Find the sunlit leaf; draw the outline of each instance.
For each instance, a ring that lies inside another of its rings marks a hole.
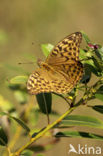
[[[37,156],[46,156],[44,154],[40,153],[41,154],[37,154]]]
[[[85,126],[99,128],[103,129],[103,122],[100,120],[96,118],[88,116],[76,115],[70,115],[68,116],[61,121],[61,126],[67,126],[65,127],[70,126]]]
[[[96,93],[95,96],[96,98],[102,101],[103,101],[103,94]]]
[[[88,59],[87,58],[85,51],[82,49],[80,49],[80,55],[79,56],[80,60]]]
[[[23,104],[27,102],[27,98],[28,94],[24,91],[23,91],[18,90],[14,92],[15,97],[19,103]]]
[[[6,99],[1,95],[0,96],[0,108],[3,110],[11,110],[9,109],[13,108],[13,104]]]
[[[101,61],[102,61],[103,61],[103,46],[99,48],[98,51],[99,52]],[[102,63],[103,63],[103,62],[102,62]]]
[[[10,80],[11,85],[12,84],[25,84],[27,82],[28,78],[28,76],[17,76],[13,78]]]
[[[88,36],[87,37],[87,33],[86,35],[82,30],[81,32],[83,36],[83,37],[87,43],[87,44],[90,43],[90,40]]]
[[[43,52],[46,57],[47,57],[53,48],[54,46],[51,44],[42,44],[41,47]]]
[[[33,156],[34,151],[33,153],[31,150],[27,149],[23,151],[21,155],[22,156]]]

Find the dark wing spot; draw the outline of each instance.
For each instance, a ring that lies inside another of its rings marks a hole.
[[[54,51],[58,53],[58,49],[54,49]],[[52,53],[53,53],[53,52],[52,51]]]
[[[72,36],[69,36],[68,39],[71,40],[72,40]]]
[[[46,86],[46,84],[44,83],[41,85]]]
[[[66,52],[67,52],[67,48],[62,49]]]
[[[72,49],[70,46],[69,50],[73,50]]]
[[[68,55],[72,55],[71,52],[68,52]]]
[[[68,42],[66,41],[62,41],[63,44],[68,44]]]
[[[74,68],[73,72],[75,73],[76,71]]]
[[[65,55],[66,60],[64,61],[68,61],[70,59],[66,56]]]
[[[76,56],[76,53],[74,51],[73,55]]]
[[[62,48],[61,45],[60,47],[59,45],[58,47],[61,52]]]
[[[78,42],[74,43],[77,45],[75,46],[78,46]]]
[[[71,76],[73,77],[74,74],[72,72]]]
[[[76,42],[76,38],[75,39],[74,37],[73,42]]]
[[[71,46],[71,43],[68,43],[68,46]]]
[[[76,47],[74,47],[73,50],[76,51]]]

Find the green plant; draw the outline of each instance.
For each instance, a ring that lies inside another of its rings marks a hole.
[[[103,46],[92,43],[85,33],[83,31],[82,33],[87,45],[85,49],[80,49],[80,59],[84,65],[85,72],[83,77],[80,83],[73,89],[71,93],[67,94],[67,96],[61,95],[54,95],[57,97],[63,98],[69,105],[67,110],[64,114],[60,116],[56,111],[52,111],[52,96],[55,96],[51,93],[46,93],[37,95],[36,98],[40,108],[41,112],[45,114],[46,112],[50,113],[57,118],[54,122],[41,129],[31,128],[37,125],[40,112],[37,106],[34,105],[35,96],[30,98],[27,92],[26,87],[26,83],[28,78],[27,74],[17,76],[8,81],[7,85],[14,95],[20,105],[21,111],[18,111],[11,103],[6,100],[1,96],[0,98],[1,108],[0,115],[2,119],[6,115],[6,121],[10,120],[9,123],[9,127],[11,130],[13,137],[8,140],[8,137],[3,126],[1,126],[0,131],[0,145],[5,147],[8,152],[10,156],[17,156],[21,154],[27,155],[31,155],[35,152],[39,152],[44,151],[50,148],[49,145],[55,144],[59,141],[61,137],[76,137],[103,140],[103,136],[93,133],[78,131],[70,131],[69,128],[67,127],[74,126],[85,126],[94,128],[103,129],[103,121],[95,117],[79,115],[72,115],[72,112],[76,109],[81,105],[86,106],[100,113],[103,113],[103,105],[94,105],[88,104],[88,101],[98,99],[103,101]],[[52,142],[48,142],[47,144],[30,145],[38,139],[43,136],[52,138]],[[20,146],[18,149],[13,152],[12,149],[16,144],[17,140],[20,139],[25,136],[29,138],[25,144]],[[49,44],[44,44],[41,46],[44,54],[47,56],[53,47],[53,45]],[[98,80],[90,85],[89,83],[93,78],[91,74]],[[83,92],[81,97],[78,101],[77,99],[79,92]],[[54,133],[55,132],[55,128],[58,129],[58,132]],[[68,128],[65,132],[63,129],[65,128]],[[45,105],[47,106],[47,110],[45,109]],[[4,102],[7,107],[4,107]],[[12,122],[14,119],[15,123]],[[5,155],[5,151],[4,153],[3,155]]]

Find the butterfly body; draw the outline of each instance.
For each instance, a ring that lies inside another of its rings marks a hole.
[[[75,32],[77,33],[74,33],[65,38],[56,45],[45,61],[46,62],[41,62],[40,60],[39,64],[40,68],[39,68],[31,74],[28,80],[27,84],[27,88],[30,94],[37,94],[43,92],[54,92],[60,94],[62,94],[70,92],[77,83],[81,78],[83,74],[83,66],[81,62],[79,60],[79,49],[82,37],[81,33],[79,32]]]

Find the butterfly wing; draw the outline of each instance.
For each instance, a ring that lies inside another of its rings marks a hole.
[[[63,75],[64,75],[64,76],[69,82],[70,76],[70,75],[72,72],[72,70],[76,71],[73,69],[73,65],[75,67],[76,65],[80,66],[80,70],[83,75],[83,67],[81,63],[79,61],[79,50],[80,44],[82,40],[82,36],[81,32],[75,32],[77,33],[72,33],[72,34],[66,37],[56,45],[48,57],[47,56],[46,62],[47,64],[52,66],[55,70]],[[79,79],[79,76],[78,77]]]
[[[69,69],[68,71],[68,77],[66,77],[67,75],[63,74],[63,72],[58,72],[50,68],[46,68],[42,67],[43,68],[38,68],[35,72],[31,74],[28,80],[27,84],[27,88],[29,92],[29,93],[33,94],[37,94],[43,92],[54,92],[60,94],[67,93],[71,91],[80,79],[82,77],[83,71],[82,64],[80,62],[76,62],[74,66],[69,65],[68,68]]]
[[[66,37],[56,45],[52,51],[47,58],[45,62],[48,64],[54,66],[52,65],[56,66],[54,65],[67,64],[73,63],[76,61],[74,60],[79,60],[79,50],[80,44],[82,40],[82,36],[81,32],[75,32],[77,33],[72,33],[72,34]]]
[[[27,87],[28,91],[32,94],[37,94],[43,92],[54,92],[60,94],[66,93],[70,92],[81,78],[83,74],[83,66],[79,60],[79,49],[82,38],[82,35],[79,31],[68,36],[58,43],[47,58],[45,62],[41,64],[41,68],[39,68],[32,74],[30,76],[27,83]]]

